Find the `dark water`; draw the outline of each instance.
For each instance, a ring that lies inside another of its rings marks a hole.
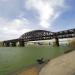
[[[0,75],[9,75],[14,72],[24,68],[29,65],[37,63],[36,60],[37,59],[43,57],[45,59],[51,59],[56,57],[64,53],[64,51],[68,49],[68,47],[48,47],[50,46],[45,47],[41,46],[43,47],[6,47],[0,48]]]

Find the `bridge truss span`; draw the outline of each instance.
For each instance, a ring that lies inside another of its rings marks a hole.
[[[33,41],[44,40],[48,40],[55,39],[56,45],[59,46],[59,39],[68,38],[70,38],[75,37],[75,29],[71,29],[62,31],[57,32],[53,32],[44,30],[35,30],[25,33],[18,38],[16,39],[9,40],[3,41],[3,45],[8,46],[10,46],[11,43],[12,46],[16,46],[16,42],[17,42],[21,45],[19,46],[24,46],[24,42],[25,43],[29,41]]]

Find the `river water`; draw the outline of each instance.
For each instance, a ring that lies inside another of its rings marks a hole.
[[[10,75],[10,74],[22,69],[30,65],[37,63],[37,61],[36,60],[43,57],[45,60],[48,59],[52,59],[60,55],[64,54],[64,51],[69,49],[67,48],[69,47],[51,47],[47,46],[47,47],[42,46],[40,47],[1,47],[0,50],[0,75]]]

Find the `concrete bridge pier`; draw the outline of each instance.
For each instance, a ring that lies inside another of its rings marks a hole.
[[[57,36],[55,39],[55,45],[58,46],[59,46],[59,38]]]
[[[3,46],[6,47],[15,47],[16,46],[16,42],[3,42]]]
[[[10,43],[8,42],[3,42],[3,46],[5,47],[9,47],[10,45]]]
[[[16,42],[11,42],[11,46],[14,47],[16,47]]]
[[[2,46],[5,47],[5,43],[3,42]]]
[[[24,47],[25,45],[24,46],[24,41],[19,41],[19,46]]]

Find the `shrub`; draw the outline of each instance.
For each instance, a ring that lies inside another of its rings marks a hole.
[[[75,49],[75,37],[70,43],[70,47],[74,49]]]

